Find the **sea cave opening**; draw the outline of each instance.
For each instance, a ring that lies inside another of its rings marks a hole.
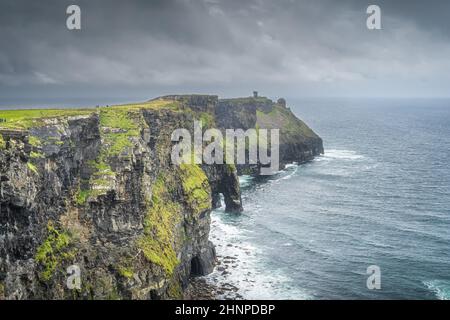
[[[196,256],[192,258],[191,263],[191,270],[190,275],[196,277],[194,276],[199,276],[203,275],[203,270],[201,262],[198,256]]]

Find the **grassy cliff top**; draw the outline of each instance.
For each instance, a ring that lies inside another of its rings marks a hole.
[[[236,98],[220,99],[220,102],[229,102],[235,104],[241,105],[245,105],[255,103],[274,103],[269,98],[265,97],[245,97],[241,98]]]
[[[310,128],[301,120],[296,117],[290,110],[279,105],[274,105],[270,112],[265,112],[261,110],[257,110],[257,126],[260,128],[280,128],[283,133],[288,136],[298,137],[299,136],[309,138],[318,138],[317,134]]]
[[[147,109],[172,109],[176,110],[179,106],[178,102],[165,99],[157,99],[151,101],[139,103],[116,105],[108,107],[89,108],[79,109],[27,109],[5,110],[0,110],[0,129],[26,129],[43,124],[45,120],[49,119],[62,118],[81,116],[86,116],[103,111],[109,110],[114,111],[125,111]]]

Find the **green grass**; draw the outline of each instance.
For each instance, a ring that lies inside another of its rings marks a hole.
[[[33,173],[38,174],[38,172],[37,168],[33,163],[29,162],[27,162],[27,165],[28,169],[32,171]]]
[[[181,165],[177,170],[178,176],[180,180],[174,176],[174,172],[168,172],[159,175],[152,187],[152,195],[148,202],[148,211],[144,220],[144,235],[136,241],[138,247],[149,262],[162,268],[167,275],[172,275],[179,262],[177,258],[175,249],[179,240],[175,234],[177,225],[182,217],[182,208],[181,204],[173,200],[172,196],[177,193],[176,191],[179,187],[180,182],[188,206],[195,214],[199,214],[211,208],[211,192],[208,180],[202,169],[196,165]],[[113,120],[115,121],[123,121],[124,126],[133,130],[133,124],[125,120]]]
[[[104,159],[95,159],[97,160],[92,160],[88,162],[88,165],[92,167],[92,168],[97,171],[93,174],[96,176],[103,176],[101,175],[110,176],[115,176],[115,172],[113,171],[108,163],[106,163]]]
[[[45,155],[44,154],[39,152],[31,151],[30,156],[31,158],[36,159],[41,158],[45,158]]]
[[[107,157],[120,155],[125,149],[133,146],[130,140],[131,137],[138,137],[140,133],[140,128],[139,124],[140,120],[140,113],[129,110],[115,109],[111,108],[111,109],[100,110],[100,117],[101,133],[104,144],[102,151],[105,153],[100,160],[105,161]]]
[[[0,150],[5,149],[6,147],[6,142],[3,137],[4,136],[0,134]]]
[[[266,97],[256,97],[258,98],[250,97],[245,97],[241,98],[236,98],[224,99],[220,100],[223,102],[231,103],[235,105],[245,105],[254,104],[255,102],[259,104],[263,104],[272,103],[272,101]]]
[[[170,299],[182,299],[183,295],[183,292],[180,283],[177,279],[172,279],[172,281],[170,281],[168,286],[167,289],[167,294]]]
[[[149,109],[169,109],[178,110],[180,105],[179,103],[173,101],[159,99],[146,102],[140,103],[118,105],[109,107],[76,109],[30,109],[8,110],[0,110],[0,119],[6,120],[6,122],[0,122],[0,128],[25,130],[34,127],[38,127],[45,126],[45,119],[64,118],[75,116],[86,116],[106,110],[128,111],[132,110]]]
[[[88,183],[88,187],[84,189],[78,189],[75,195],[75,202],[79,205],[84,205],[89,197],[96,197],[105,193],[111,188],[112,182],[116,174],[112,169],[110,165],[111,158],[124,155],[131,156],[131,149],[134,145],[131,138],[139,138],[141,128],[145,127],[145,123],[141,113],[136,109],[123,106],[117,107],[102,108],[98,111],[102,144],[96,159],[88,162],[88,164],[94,171],[91,176]]]
[[[134,271],[132,267],[126,266],[118,266],[117,269],[118,272],[121,276],[126,278],[129,279],[133,278],[134,274]]]
[[[132,110],[149,109],[154,110],[163,109],[180,110],[180,103],[176,101],[160,99],[155,99],[157,100],[153,100],[141,103],[132,103],[128,104],[116,105],[105,109],[110,109],[112,108],[118,110]],[[100,109],[104,109],[106,108],[102,108]]]
[[[172,275],[177,265],[179,264],[174,247],[174,230],[181,216],[181,206],[171,200],[168,190],[168,185],[174,182],[168,180],[168,176],[160,175],[153,186],[152,193],[152,197],[149,205],[149,209],[144,220],[144,235],[136,243],[148,261],[159,266],[165,271],[167,275]]]
[[[17,129],[28,129],[32,127],[37,127],[45,125],[44,119],[49,119],[54,118],[74,116],[91,114],[95,112],[95,109],[32,109],[26,110],[20,109],[22,110],[4,110],[0,111],[0,118],[7,120],[0,123],[0,128]]]
[[[100,111],[100,126],[105,127],[118,128],[124,130],[135,130],[137,126],[135,122],[131,118],[129,112],[133,110],[113,108],[108,108]]]
[[[91,197],[97,197],[106,193],[111,187],[111,181],[107,179],[100,175],[98,176],[94,174],[89,181],[89,189],[84,189],[78,188],[75,194],[75,201],[77,205],[81,206],[85,205],[87,200]]]
[[[35,146],[33,147],[38,147],[42,145],[42,144],[41,140],[37,137],[30,135],[28,140],[30,145]]]
[[[38,248],[35,257],[35,261],[44,269],[40,274],[40,278],[45,281],[50,280],[57,269],[61,265],[63,261],[75,258],[75,250],[69,250],[69,246],[71,243],[71,238],[68,233],[57,230],[54,226],[53,222],[49,221],[47,225],[47,237],[43,243]]]
[[[202,122],[202,126],[205,128],[213,128],[215,125],[215,119],[213,115],[209,113],[205,112],[201,112],[203,113],[200,113],[200,118],[198,119]]]
[[[84,188],[77,190],[74,197],[76,204],[81,206],[85,204],[90,197],[96,197],[106,193],[111,187],[116,174],[112,169],[110,165],[112,159],[119,156],[127,157],[131,157],[132,149],[136,143],[132,140],[139,138],[141,129],[147,127],[147,125],[140,110],[143,108],[155,108],[172,107],[175,105],[169,101],[158,100],[147,103],[141,104],[122,105],[114,107],[100,108],[97,111],[99,116],[100,132],[102,143],[101,147],[96,159],[89,161],[88,165],[94,170],[88,182],[84,184]]]
[[[202,169],[198,165],[192,164],[181,164],[179,167],[179,171],[183,189],[184,194],[187,200],[187,202],[190,208],[193,209],[194,213],[199,214],[206,210],[211,209],[211,192],[209,183],[206,175]]]
[[[78,205],[83,205],[86,203],[87,199],[90,195],[90,190],[83,190],[79,189],[76,194],[75,196],[75,200]]]
[[[300,135],[304,137],[317,137],[315,133],[302,121],[296,118],[294,114],[290,110],[280,106],[276,105],[268,114],[260,110],[257,110],[257,128],[271,128],[280,129],[282,134],[293,135]]]
[[[237,172],[237,169],[235,164],[234,163],[232,164],[226,164],[227,171],[230,173]]]

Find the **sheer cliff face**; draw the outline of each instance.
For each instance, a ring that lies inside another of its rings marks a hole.
[[[280,129],[280,163],[281,167],[294,162],[299,163],[303,163],[311,160],[324,152],[322,139],[309,128],[304,122],[299,119],[286,107],[286,103],[284,99],[279,99],[276,103],[264,97],[257,98],[241,98],[220,100],[215,111],[216,117],[218,124],[221,128],[241,128],[245,130],[250,128],[263,129]],[[258,165],[238,165],[237,167],[239,174],[249,173],[256,174],[259,172]]]
[[[159,299],[181,297],[191,275],[202,275],[211,272],[215,261],[214,248],[208,239],[211,209],[220,205],[220,193],[229,211],[242,211],[236,168],[228,165],[171,165],[170,156],[172,148],[171,135],[174,129],[181,128],[192,130],[194,119],[208,119],[208,126],[220,125],[224,128],[268,127],[276,121],[292,121],[294,127],[302,124],[284,109],[274,115],[275,104],[270,108],[253,107],[251,103],[246,107],[235,107],[225,110],[225,104],[214,96],[171,96],[140,104],[85,110],[8,111],[1,113],[0,118],[7,118],[0,125],[0,299]],[[322,151],[321,140],[316,136],[303,136],[293,128],[282,148],[283,159],[287,161],[306,160]],[[74,265],[80,268],[81,284],[79,289],[67,287],[68,273],[67,268]]]

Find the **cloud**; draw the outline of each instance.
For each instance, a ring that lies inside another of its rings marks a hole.
[[[26,87],[33,93],[41,91],[50,94],[56,90],[71,91],[78,96],[95,91],[122,89],[145,92],[155,91],[182,92],[192,88],[202,91],[210,90],[228,95],[238,95],[256,88],[268,94],[303,95],[412,95],[448,95],[448,89],[442,85],[450,78],[450,64],[449,23],[445,13],[450,7],[445,1],[431,1],[428,7],[421,1],[381,1],[383,30],[370,32],[365,26],[367,2],[361,1],[338,1],[251,0],[247,1],[227,0],[99,1],[41,1],[37,2],[4,0],[0,6],[0,93],[23,95]],[[65,27],[65,8],[72,3],[80,4],[82,12],[82,31],[68,31]]]

